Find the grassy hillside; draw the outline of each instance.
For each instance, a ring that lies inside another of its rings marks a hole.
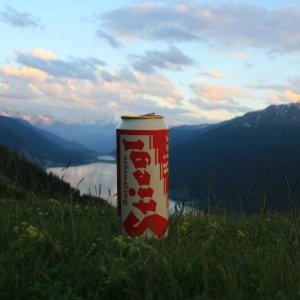
[[[149,240],[141,238],[127,238],[119,236],[116,212],[111,206],[88,204],[77,204],[71,201],[58,201],[54,199],[41,201],[37,200],[0,203],[0,299],[7,299],[298,299],[300,294],[300,284],[299,219],[295,214],[285,215],[277,214],[246,217],[244,216],[235,217],[223,215],[204,215],[196,212],[186,215],[175,214],[170,219],[169,237],[164,240]]]
[[[0,299],[163,299],[298,299],[300,295],[300,241],[299,212],[296,208],[285,214],[263,212],[257,215],[204,214],[197,210],[183,215],[179,209],[170,216],[169,236],[163,240],[123,237],[119,235],[118,220],[115,208],[102,201],[95,201],[89,197],[83,198],[66,184],[30,163],[19,160],[15,154],[1,147],[0,166],[1,197],[0,203]]]

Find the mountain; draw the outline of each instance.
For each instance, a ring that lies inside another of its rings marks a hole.
[[[169,128],[169,134],[170,148],[171,148],[178,144],[182,143],[191,139],[196,135],[202,134],[204,132],[210,127],[216,125],[206,124],[202,124],[198,125],[183,125]]]
[[[38,127],[34,126],[26,121],[22,119],[15,119],[19,122],[37,132],[41,134],[45,137],[51,141],[60,145],[67,149],[84,151],[88,151],[90,149],[88,149],[78,142],[77,141],[67,140],[60,137],[48,131],[43,129],[39,129]]]
[[[66,140],[71,140],[76,141],[88,148],[96,151],[101,152],[108,153],[114,150],[116,141],[115,138],[116,124],[70,124],[56,123],[48,125],[40,123],[41,124],[37,124],[37,128],[43,129],[56,135]]]
[[[170,151],[170,185],[171,191],[185,191],[192,194],[199,207],[208,208],[208,193],[210,202],[221,206],[245,209],[247,211],[254,211],[261,208],[263,201],[268,202],[269,208],[285,209],[290,201],[299,201],[300,193],[297,183],[300,177],[300,103],[286,105],[270,106],[262,111],[250,112],[241,117],[210,126],[202,130],[194,132],[193,137],[175,145]]]
[[[112,155],[115,155],[116,139],[115,135],[117,126],[114,124],[68,124],[56,123],[48,125],[40,123],[36,125],[41,129],[46,129],[46,131],[54,134],[61,137],[65,140],[71,140],[76,141],[88,148],[97,151],[105,152]],[[178,126],[170,128],[170,143],[174,144],[180,143],[187,140],[192,137],[195,133],[199,132],[212,125],[204,124],[199,125],[186,125]]]
[[[16,150],[23,156],[43,166],[63,165],[70,161],[74,164],[82,164],[95,161],[99,153],[89,150],[77,143],[67,141],[43,130],[38,129],[29,123],[23,120],[0,116],[0,144],[5,146],[12,150]]]

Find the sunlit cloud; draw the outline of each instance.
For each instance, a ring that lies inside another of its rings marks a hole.
[[[33,50],[32,53],[25,53],[17,52],[17,62],[22,65],[40,70],[51,75],[59,77],[74,78],[93,80],[95,79],[95,70],[97,66],[103,66],[106,64],[104,62],[96,58],[90,58],[84,59],[76,58],[72,58],[68,61],[66,61],[55,58],[55,55],[49,52],[40,49],[38,50]]]
[[[8,90],[8,88],[9,88],[7,84],[3,83],[0,83],[0,91],[3,90],[1,91]]]
[[[17,67],[6,65],[7,66],[3,66],[1,70],[3,74],[10,76],[21,77],[25,79],[34,79],[32,80],[42,81],[46,79],[48,74],[40,70],[34,68],[26,67],[17,68]]]
[[[272,91],[270,91],[266,93],[266,97],[268,101],[269,102],[271,103],[269,104],[278,104],[282,102],[280,95],[279,96],[278,92]]]
[[[284,95],[286,99],[290,102],[299,102],[300,100],[300,94],[294,92],[289,90],[288,90],[284,92]]]
[[[224,114],[224,113],[220,115],[219,116],[214,113],[212,113],[208,111],[205,112],[201,111],[202,112],[196,111],[191,111],[183,114],[183,116],[190,119],[194,119],[198,121],[198,123],[212,123],[219,122],[223,120],[228,118],[228,114]]]
[[[248,59],[252,57],[252,55],[246,53],[240,52],[232,52],[234,53],[227,52],[229,53],[225,52],[215,52],[215,55],[220,56],[231,58],[242,60]]]
[[[232,100],[229,101],[227,100],[220,102],[221,101],[216,102],[212,102],[202,98],[192,98],[194,99],[190,99],[190,103],[194,104],[195,106],[204,111],[218,111],[222,110],[227,112],[228,116],[228,112],[234,115],[235,114],[240,113],[244,113],[248,112],[252,110],[251,108],[245,105],[241,105],[238,101]]]
[[[50,55],[46,55],[48,59],[42,59],[33,55],[33,50],[29,56],[32,60],[39,59],[43,61],[43,66],[31,67],[25,66],[24,60],[17,56],[18,65],[5,65],[1,70],[0,99],[7,102],[13,110],[18,108],[22,99],[22,107],[29,109],[35,115],[55,114],[59,118],[63,117],[73,120],[93,119],[109,115],[117,121],[122,113],[146,113],[152,111],[158,112],[166,109],[170,114],[179,107],[183,97],[180,91],[173,84],[171,80],[162,75],[141,73],[125,67],[118,70],[112,69],[106,66],[95,64],[93,69],[90,64],[90,70],[95,75],[92,79],[69,76],[60,76],[65,73],[65,65],[58,64],[54,73],[43,67],[49,63],[60,60]],[[32,118],[32,114],[24,113],[28,121],[32,122],[36,121],[36,117]],[[43,55],[48,53],[42,51],[37,54]],[[43,122],[52,121],[44,119]]]
[[[42,48],[36,48],[31,51],[31,54],[36,57],[46,60],[52,60],[56,59],[56,55],[52,52],[48,50],[46,50]]]
[[[228,77],[226,76],[220,72],[216,70],[208,70],[210,71],[200,73],[200,75],[203,75],[218,79],[225,79]]]
[[[190,103],[194,105],[198,108],[204,111],[208,111],[223,110],[232,113],[231,114],[251,111],[251,108],[246,105],[239,104],[241,100],[242,101],[245,95],[238,87],[232,86],[227,86],[219,84],[201,83],[197,83],[191,86],[192,91],[197,97],[189,99]]]
[[[242,97],[243,95],[242,91],[238,87],[232,86],[225,86],[218,84],[201,83],[197,83],[197,84],[191,86],[193,92],[198,96],[205,99],[212,101],[230,101],[237,97]]]

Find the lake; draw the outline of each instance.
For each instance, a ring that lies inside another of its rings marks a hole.
[[[79,189],[81,194],[90,194],[100,196],[116,207],[117,199],[116,195],[117,191],[117,179],[115,158],[112,156],[102,156],[97,158],[102,161],[94,163],[85,165],[73,166],[66,168],[60,167],[48,168],[46,172],[51,172],[70,184],[73,187]],[[170,209],[173,209],[175,205],[175,202],[169,199],[169,205]]]
[[[98,158],[102,160],[99,162],[83,165],[76,166],[72,166],[66,169],[62,167],[47,168],[47,172],[51,172],[70,184],[73,187],[79,189],[81,194],[90,194],[100,196],[110,202],[111,204],[116,205],[116,196],[114,196],[117,192],[116,166],[115,162],[115,158],[112,156],[103,156]]]

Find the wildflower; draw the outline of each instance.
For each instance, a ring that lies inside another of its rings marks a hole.
[[[27,233],[29,234],[31,238],[37,238],[39,236],[39,232],[38,228],[35,227],[31,225],[29,225],[26,229]]]
[[[33,239],[37,239],[41,241],[44,239],[44,234],[40,231],[39,230],[37,227],[30,225],[26,228],[26,231],[31,238]]]
[[[238,230],[237,233],[238,236],[241,237],[245,237],[245,234],[240,230]]]
[[[181,226],[181,230],[182,234],[185,234],[187,232],[189,225],[189,223],[185,221],[184,221]]]
[[[127,244],[126,243],[126,238],[125,238],[122,236],[118,236],[114,238],[114,241],[118,244],[119,248],[125,248]]]
[[[19,234],[20,230],[19,226],[15,226],[13,230],[15,233]]]
[[[48,200],[50,201],[48,202],[55,204],[59,204],[59,201],[53,198],[52,198]]]

